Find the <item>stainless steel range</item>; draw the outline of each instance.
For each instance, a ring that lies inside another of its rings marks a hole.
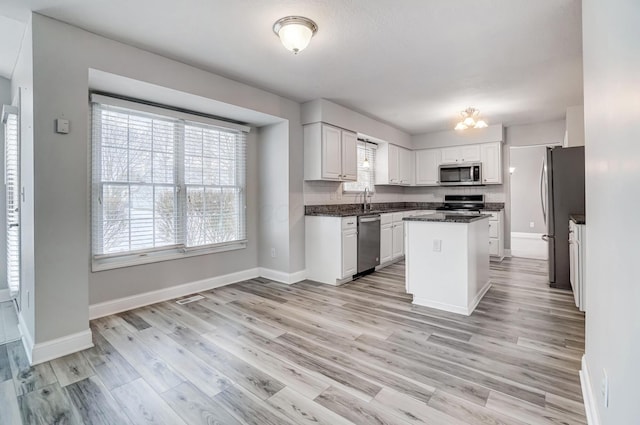
[[[445,195],[443,206],[438,208],[436,211],[454,214],[475,215],[480,214],[480,212],[485,206],[484,195]]]

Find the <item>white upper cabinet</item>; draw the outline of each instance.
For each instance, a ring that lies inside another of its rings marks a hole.
[[[426,149],[415,151],[415,185],[438,185],[439,180],[438,169],[441,162],[441,149]]]
[[[304,172],[305,180],[357,181],[357,137],[356,133],[323,123],[315,123],[304,126]]]
[[[413,184],[413,173],[414,167],[413,152],[407,149],[388,143],[381,143],[378,147],[376,154],[376,163],[375,184],[380,185],[403,185],[408,186]]]
[[[455,163],[474,162],[480,161],[481,159],[480,145],[467,145],[465,146],[460,146],[444,148],[441,149],[442,161],[443,164]]]
[[[502,169],[501,146],[501,142],[495,142],[480,145],[482,167],[483,179],[483,184],[502,184]]]

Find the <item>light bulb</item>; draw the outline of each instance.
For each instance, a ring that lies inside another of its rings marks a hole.
[[[469,116],[467,116],[463,121],[466,126],[471,127],[475,125],[475,121],[473,117]]]
[[[368,158],[365,158],[362,165],[364,169],[369,169],[370,165]]]
[[[309,44],[311,39],[317,30],[317,25],[312,21],[304,17],[290,16],[278,20],[274,25],[273,29],[280,39],[284,47],[296,54],[306,48]]]
[[[461,121],[460,123],[459,121],[455,127],[455,130],[459,130],[458,131],[467,129],[468,127]]]
[[[478,120],[474,126],[474,128],[484,128],[488,127],[487,123],[483,120]]]

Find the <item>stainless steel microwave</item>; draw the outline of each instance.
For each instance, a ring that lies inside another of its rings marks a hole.
[[[477,162],[473,163],[467,163],[445,164],[439,166],[439,184],[442,185],[458,186],[465,185],[482,185],[482,163]]]

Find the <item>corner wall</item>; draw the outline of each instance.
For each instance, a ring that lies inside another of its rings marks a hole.
[[[591,424],[614,425],[639,423],[640,413],[638,386],[640,379],[640,287],[638,272],[640,222],[637,217],[640,206],[640,127],[637,123],[640,116],[640,25],[640,3],[636,0],[583,0],[583,40],[586,182],[586,371],[586,385],[591,388],[594,398],[585,400],[588,412],[596,416]],[[606,408],[600,389],[606,371],[609,384],[609,404]]]
[[[0,295],[4,290],[8,289],[6,272],[4,272],[6,269],[6,232],[3,230],[0,234]],[[12,101],[11,94],[11,81],[0,76],[0,109],[2,105],[11,105]],[[3,227],[6,222],[6,193],[4,184],[0,184],[0,222]],[[0,125],[0,152],[5,153],[4,134],[3,126]],[[0,175],[4,177],[4,160],[2,160],[0,166]],[[0,157],[4,158],[4,153]]]

